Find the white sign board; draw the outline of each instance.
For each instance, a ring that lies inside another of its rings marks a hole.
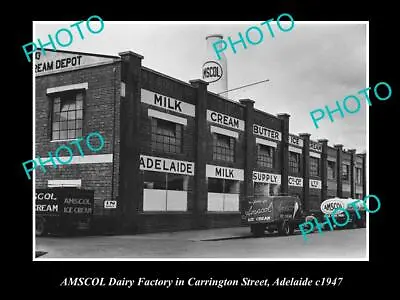
[[[51,51],[47,50],[44,56],[40,50],[35,52],[35,75],[38,76],[61,72],[84,68],[85,67],[115,62],[118,58],[98,56],[93,55],[85,55],[70,53],[56,51],[56,52]]]
[[[281,133],[277,131],[255,124],[253,124],[253,134],[279,141],[281,141]]]
[[[217,112],[211,110],[207,110],[207,121],[213,122],[214,123],[232,128],[239,130],[244,131],[245,126],[245,122],[242,120]]]
[[[310,179],[309,182],[309,187],[311,188],[318,189],[322,189],[322,182],[320,180],[316,180]]]
[[[206,177],[219,178],[225,179],[238,180],[243,181],[244,179],[244,170],[242,169],[231,168],[219,166],[211,165],[206,165]]]
[[[191,104],[160,94],[143,89],[141,89],[141,102],[154,106],[160,107],[178,113],[194,117],[195,115],[195,106]]]
[[[253,171],[253,182],[269,183],[276,184],[281,184],[281,175],[279,174],[266,173],[264,172]]]
[[[159,172],[170,173],[186,175],[194,176],[194,168],[195,164],[192,162],[176,160],[164,158],[148,156],[144,155],[140,155],[140,170],[151,171],[155,171]]]
[[[290,145],[294,145],[302,148],[303,146],[303,139],[300,138],[300,137],[293,135],[289,135],[289,143]]]
[[[291,186],[303,187],[303,178],[296,177],[290,176],[288,176],[288,185]]]
[[[113,209],[117,208],[117,201],[113,200],[105,200],[104,203],[104,208],[109,209]]]

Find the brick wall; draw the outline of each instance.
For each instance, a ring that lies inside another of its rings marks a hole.
[[[49,150],[55,155],[55,150],[62,145],[69,145],[70,141],[59,141],[51,142],[51,121],[52,105],[51,98],[46,94],[46,90],[50,88],[88,82],[88,88],[85,94],[83,108],[83,137],[96,130],[103,136],[105,145],[99,152],[93,153],[86,145],[86,138],[80,143],[85,156],[103,154],[114,154],[114,163],[78,164],[59,165],[56,169],[51,165],[46,166],[46,173],[42,172],[41,168],[36,168],[36,188],[46,188],[49,179],[82,179],[82,189],[94,190],[95,204],[94,214],[98,216],[112,213],[103,209],[103,201],[115,199],[118,194],[119,154],[119,131],[120,121],[119,117],[120,79],[120,62],[116,63],[56,74],[36,77],[36,120],[35,124],[36,134],[36,143],[35,148],[36,156],[49,157]],[[79,151],[75,145],[70,145],[74,156],[80,156]],[[95,147],[96,138],[93,138],[93,146]],[[114,101],[116,110],[114,115]],[[114,176],[113,186],[111,181]]]

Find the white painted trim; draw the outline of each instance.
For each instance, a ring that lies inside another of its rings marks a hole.
[[[83,156],[73,156],[73,157],[70,163],[64,165],[75,164],[83,164],[104,163],[112,163],[113,161],[113,154],[101,154],[99,155],[86,155],[82,157]],[[46,160],[49,160],[49,157],[41,158],[41,162],[47,161],[44,165],[52,165],[52,162]],[[64,162],[69,161],[67,160],[71,157],[64,156],[60,156],[59,159]],[[53,156],[53,161],[58,165],[63,165],[54,157]],[[41,165],[37,159],[36,161],[37,165]]]
[[[321,154],[313,152],[310,151],[309,154],[310,157],[319,158],[321,158]]]
[[[121,93],[120,91],[121,97],[125,97],[126,93],[126,87],[125,83],[121,81]]]
[[[236,132],[229,130],[214,126],[210,126],[210,129],[211,133],[216,133],[224,135],[233,137],[237,139],[239,138],[239,136],[238,132]]]
[[[156,110],[150,109],[148,109],[148,116],[151,117],[152,117],[165,120],[176,123],[181,124],[185,126],[187,125],[187,120],[186,118],[182,118],[177,116],[161,112]]]
[[[336,158],[332,157],[329,157],[328,155],[327,160],[329,161],[337,163],[336,162]]]
[[[46,92],[48,94],[60,92],[72,90],[86,89],[87,91],[88,87],[88,82],[83,83],[70,85],[61,86],[50,88],[47,89]]]
[[[256,138],[256,143],[258,144],[262,144],[267,146],[271,146],[272,147],[277,148],[277,143],[272,141],[267,140],[259,138]]]
[[[292,152],[302,154],[302,149],[296,147],[290,146],[289,147],[289,151]]]
[[[73,180],[48,180],[48,187],[81,187],[81,179],[75,179]]]

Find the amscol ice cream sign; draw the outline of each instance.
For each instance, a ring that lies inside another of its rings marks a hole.
[[[344,202],[340,199],[336,198],[331,198],[333,199],[328,199],[322,202],[320,207],[322,212],[325,214],[329,215],[332,214],[333,211],[338,208],[342,208],[346,209],[346,206]]]
[[[217,81],[221,79],[223,75],[223,70],[222,66],[218,63],[214,61],[207,61],[203,66],[202,68],[203,80],[209,83],[212,83]]]

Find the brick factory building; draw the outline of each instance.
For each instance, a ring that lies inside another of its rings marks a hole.
[[[130,233],[235,226],[241,226],[241,212],[247,208],[248,200],[255,195],[299,195],[306,210],[318,209],[322,201],[333,196],[359,198],[366,195],[366,156],[352,150],[344,151],[342,145],[328,146],[328,140],[313,141],[307,133],[297,136],[289,133],[289,114],[272,115],[254,108],[254,100],[246,99],[235,102],[207,91],[207,83],[201,80],[193,80],[186,83],[142,66],[143,57],[132,52],[122,52],[118,57],[66,51],[47,51],[45,56],[38,51],[35,56],[36,92],[35,112],[36,120],[35,144],[36,154],[44,161],[60,146],[97,131],[104,137],[105,145],[100,152],[94,153],[82,145],[84,156],[73,146],[74,155],[70,164],[46,167],[46,173],[40,168],[35,169],[36,188],[63,187],[75,187],[94,191],[95,207],[92,226],[97,233],[113,232]],[[105,203],[116,203],[116,208],[105,208]]]

